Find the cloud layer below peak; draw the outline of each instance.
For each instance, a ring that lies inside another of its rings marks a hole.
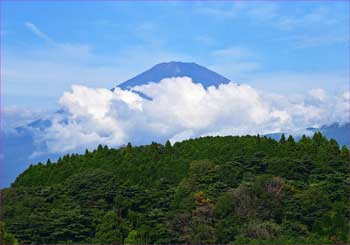
[[[53,124],[44,130],[38,139],[44,142],[50,152],[62,152],[95,148],[97,144],[105,144],[111,146],[118,146],[131,142],[135,144],[144,144],[153,141],[163,142],[168,139],[174,142],[193,137],[209,135],[229,135],[264,134],[278,132],[284,132],[296,134],[302,134],[307,127],[315,127],[334,122],[349,122],[349,92],[345,92],[336,97],[329,96],[324,90],[318,89],[311,90],[307,96],[287,96],[263,93],[246,84],[239,85],[232,82],[215,87],[204,88],[201,84],[192,82],[189,77],[166,78],[158,83],[149,83],[145,85],[135,87],[130,91],[116,87],[113,91],[101,88],[95,89],[79,85],[73,85],[72,90],[63,94],[59,101],[60,106],[64,113],[55,114],[51,120]]]

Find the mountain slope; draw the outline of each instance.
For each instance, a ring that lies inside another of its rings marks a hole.
[[[292,137],[280,142],[264,137],[253,136],[235,137],[207,137],[188,140],[172,145],[168,142],[164,145],[154,143],[144,146],[134,147],[130,145],[117,149],[99,146],[96,150],[80,155],[76,154],[66,155],[56,163],[38,164],[30,167],[18,177],[12,187],[2,191],[2,218],[9,232],[15,235],[21,244],[208,244],[312,244],[345,243],[350,241],[348,234],[349,224],[349,188],[347,181],[350,172],[349,165],[349,151],[344,147],[340,150],[335,141],[329,141],[318,132],[311,138],[304,138],[296,143]]]
[[[161,63],[154,66],[148,70],[118,85],[119,88],[125,89],[140,85],[146,84],[150,82],[158,82],[164,78],[177,77],[181,77],[186,76],[192,78],[193,82],[200,83],[206,88],[210,86],[217,86],[221,83],[228,83],[230,80],[219,74],[195,63],[177,62],[172,61],[167,63]]]

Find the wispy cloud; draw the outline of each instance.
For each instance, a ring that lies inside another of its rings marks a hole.
[[[206,4],[198,5],[198,12],[207,15],[214,17],[221,18],[228,18],[232,19],[237,18],[253,18],[261,20],[269,20],[278,16],[278,12],[279,8],[276,4],[269,3],[259,4],[239,2],[229,2],[231,3],[219,4],[214,4],[210,5]]]
[[[319,36],[299,35],[295,36],[291,36],[283,39],[290,42],[292,42],[295,48],[307,48],[325,46],[337,44],[344,44],[342,43],[348,44],[349,42],[349,36],[336,34],[332,35],[328,34],[328,35]]]
[[[336,13],[330,9],[325,7],[318,7],[303,15],[278,16],[276,23],[275,21],[276,26],[277,26],[282,29],[289,30],[302,27],[303,29],[311,27],[311,26],[320,25],[320,27],[324,26],[335,25],[339,23]]]
[[[248,73],[254,72],[260,68],[261,66],[258,56],[254,51],[245,47],[237,46],[229,46],[224,48],[211,51],[211,62],[209,66],[212,69],[219,72],[228,77],[235,80],[238,79],[245,74]]]
[[[34,24],[30,22],[26,22],[24,23],[27,28],[39,38],[49,43],[54,44],[56,43],[47,35],[47,34],[42,31]]]
[[[336,4],[324,6],[316,5],[311,5],[307,7],[298,6],[287,13],[281,11],[282,6],[275,3],[253,4],[255,3],[231,3],[229,4],[218,4],[209,6],[207,5],[199,5],[199,12],[216,18],[227,19],[226,21],[245,21],[246,25],[265,26],[272,28],[281,33],[281,40],[285,41],[294,48],[304,48],[326,46],[349,42],[349,37],[345,35],[346,29],[341,26],[349,22],[349,15],[344,15],[344,12],[339,16],[339,12],[346,11],[344,8]],[[331,33],[323,31],[325,27],[333,29]]]
[[[234,46],[231,46],[226,48],[215,50],[212,53],[213,56],[221,58],[229,58],[238,60],[239,59],[244,59],[253,57],[254,55],[252,51],[246,48]]]
[[[63,91],[68,89],[72,83],[82,83],[88,86],[111,88],[124,81],[160,62],[175,60],[191,60],[188,56],[173,52],[161,47],[154,48],[154,44],[152,42],[142,45],[126,45],[121,51],[112,51],[107,54],[102,54],[94,51],[89,44],[81,43],[62,43],[55,40],[43,31],[36,25],[31,22],[26,22],[25,25],[32,33],[48,44],[16,52],[16,50],[10,50],[3,55],[2,73],[5,95],[21,97],[35,96],[37,103],[46,103],[47,96],[52,97],[58,97]],[[145,24],[139,29],[148,30],[153,28],[151,24]],[[28,89],[18,89],[24,87]]]
[[[334,72],[325,71],[313,72],[309,71],[301,72],[285,71],[281,71],[267,72],[259,71],[250,74],[246,74],[242,81],[246,82],[260,90],[269,91],[278,93],[282,94],[289,94],[296,93],[305,94],[305,92],[314,88],[317,87],[322,89],[333,95],[345,90],[349,90],[349,80],[348,71],[332,71]]]
[[[207,35],[200,35],[195,37],[194,36],[194,40],[202,45],[204,44],[205,45],[211,45],[217,42],[211,37]]]
[[[63,55],[73,57],[86,59],[90,54],[90,49],[89,45],[84,44],[62,43],[56,41],[44,32],[40,30],[38,26],[37,26],[31,22],[24,22],[25,26],[34,34],[39,38],[50,44],[51,48],[52,48],[58,51],[54,55],[55,57]]]
[[[253,3],[232,3],[228,4],[212,5],[209,8],[208,5],[199,5],[199,12],[208,15],[214,16],[220,18],[224,18],[239,19],[237,18],[249,19],[251,23],[260,24],[267,24],[281,30],[290,31],[299,28],[307,29],[316,26],[329,25],[337,25],[340,21],[337,12],[340,10],[334,6],[321,6],[312,8],[307,11],[300,11],[301,7],[298,11],[293,10],[292,9],[288,15],[280,13],[280,6],[274,3],[255,4]]]

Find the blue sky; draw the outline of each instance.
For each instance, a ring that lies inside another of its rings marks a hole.
[[[250,3],[234,2],[210,3],[190,2],[107,2],[27,2],[2,2],[1,29],[2,91],[3,105],[31,108],[55,108],[58,98],[74,84],[80,84],[92,87],[110,88],[121,82],[126,80],[158,63],[173,60],[190,61],[206,66],[239,83],[246,83],[260,89],[278,93],[304,93],[313,88],[321,88],[335,94],[348,88],[349,58],[349,2],[344,2],[256,2]]]

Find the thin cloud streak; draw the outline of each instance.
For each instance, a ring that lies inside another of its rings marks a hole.
[[[39,38],[47,42],[52,44],[56,44],[48,35],[43,32],[34,24],[30,22],[26,22],[24,23],[27,28]]]

